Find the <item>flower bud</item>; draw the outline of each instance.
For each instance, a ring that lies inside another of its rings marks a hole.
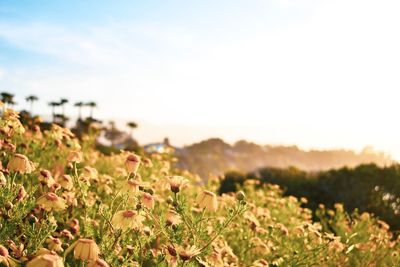
[[[168,251],[171,256],[175,257],[177,256],[177,252],[175,248],[173,247],[175,246],[169,245],[168,244],[167,249]]]
[[[244,200],[245,199],[245,195],[243,191],[240,191],[236,193],[236,199],[240,201]]]
[[[5,203],[5,209],[7,210],[11,210],[13,208],[13,204],[12,203],[8,201],[8,202]]]
[[[132,154],[133,155],[129,155],[126,160],[125,163],[126,170],[130,173],[132,173],[136,174],[140,164],[140,157],[136,155]]]

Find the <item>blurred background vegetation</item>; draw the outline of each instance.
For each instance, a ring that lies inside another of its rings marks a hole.
[[[336,202],[344,204],[345,209],[350,213],[357,209],[360,213],[366,211],[372,213],[389,224],[394,231],[399,232],[400,228],[400,165],[396,164],[384,167],[380,167],[375,164],[364,164],[353,168],[346,167],[326,171],[312,172],[306,172],[294,167],[284,168],[261,168],[256,171],[247,173],[243,173],[236,171],[231,171],[226,173],[222,180],[220,188],[220,193],[233,192],[248,179],[257,179],[262,183],[268,183],[277,184],[283,188],[286,195],[290,195],[307,198],[308,203],[305,205],[314,211],[322,204],[329,208],[333,208]]]

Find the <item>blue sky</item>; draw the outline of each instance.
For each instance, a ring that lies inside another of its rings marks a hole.
[[[95,100],[99,106],[95,114],[102,119],[137,120],[141,126],[137,132],[138,141],[149,142],[169,135],[174,143],[182,144],[213,136],[219,136],[231,141],[245,138],[262,143],[283,144],[297,144],[305,148],[323,148],[344,147],[358,150],[369,144],[400,158],[400,127],[395,123],[400,113],[398,102],[400,62],[400,38],[398,34],[400,3],[394,0],[373,1],[369,0],[330,0],[172,1],[43,1],[12,1],[0,0],[0,91],[9,91],[17,95],[18,108],[27,108],[24,97],[30,94],[37,94],[41,99],[34,110],[44,116],[50,111],[46,103],[66,96],[71,102]],[[71,116],[77,113],[71,105],[67,110]]]

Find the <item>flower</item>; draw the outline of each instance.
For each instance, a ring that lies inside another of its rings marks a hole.
[[[62,176],[58,178],[58,182],[61,186],[62,187],[67,190],[71,190],[73,187],[73,181],[70,175],[62,175]]]
[[[97,244],[91,239],[80,239],[76,241],[67,249],[66,254],[68,254],[73,248],[74,252],[74,258],[76,259],[92,261],[96,261],[98,258],[99,253],[100,255],[100,250]]]
[[[125,162],[125,166],[128,172],[128,173],[132,173],[136,174],[137,171],[139,167],[141,161],[139,156],[132,154],[128,156]]]
[[[19,154],[15,154],[10,160],[8,163],[7,168],[9,171],[14,172],[25,173],[29,173],[33,172],[35,168],[33,164],[25,155]]]
[[[217,211],[218,207],[218,203],[216,195],[212,192],[207,190],[203,190],[203,192],[198,196],[197,201],[197,202],[202,209],[213,212]]]
[[[59,257],[55,252],[51,252],[49,253],[48,253],[37,256],[29,262],[28,263],[26,266],[29,267],[45,267],[43,266],[50,267],[64,267],[64,265],[61,257]]]
[[[83,161],[83,156],[82,152],[78,151],[70,151],[67,157],[67,161],[69,162],[73,162],[80,163]]]
[[[121,193],[130,195],[131,196],[135,196],[139,191],[139,187],[143,187],[148,186],[148,184],[140,181],[141,180],[135,179],[129,179],[123,184],[121,189]]]
[[[37,202],[38,203],[36,204],[43,205],[45,210],[48,211],[53,210],[58,211],[62,210],[66,208],[65,200],[59,197],[54,193],[48,193],[38,198]]]
[[[50,236],[46,241],[47,244],[49,249],[57,252],[61,252],[63,251],[62,244],[61,240],[59,238],[55,238]]]
[[[138,211],[130,210],[127,210],[123,211],[119,211],[114,214],[111,224],[117,229],[127,230],[128,229],[137,229],[141,227],[144,220],[144,217],[137,212]]]
[[[180,216],[177,212],[173,210],[169,210],[167,213],[166,217],[167,219],[167,225],[171,226],[180,224],[182,221]]]
[[[41,170],[39,176],[38,180],[44,185],[47,185],[49,187],[54,186],[52,185],[56,182],[55,181],[52,176],[50,172],[51,171],[45,170]]]
[[[95,261],[93,261],[88,264],[88,267],[109,267],[109,264],[103,260],[102,259],[98,259]]]
[[[12,258],[10,256],[8,250],[4,246],[0,245],[0,265],[2,265],[12,267],[17,266],[17,262]]]
[[[83,176],[82,179],[85,180],[93,180],[97,181],[98,179],[98,173],[97,169],[94,168],[89,166],[87,166],[83,168],[82,175]]]
[[[154,196],[146,192],[145,191],[142,195],[142,196],[141,200],[144,206],[149,209],[153,209],[154,207]]]
[[[66,229],[62,230],[60,233],[60,237],[62,237],[66,238],[70,240],[74,239],[74,237],[70,231]]]
[[[80,229],[80,225],[78,220],[77,219],[73,219],[69,221],[68,224],[70,228],[71,232],[75,234],[75,233],[79,233]]]
[[[189,246],[185,248],[180,246],[177,247],[176,250],[180,258],[184,261],[190,260],[192,258],[197,255],[201,253],[200,249],[199,249],[194,245],[189,247]]]
[[[189,181],[185,178],[181,176],[171,176],[173,177],[168,177],[167,179],[170,185],[170,188],[172,192],[177,193],[183,188],[184,188],[188,185]]]

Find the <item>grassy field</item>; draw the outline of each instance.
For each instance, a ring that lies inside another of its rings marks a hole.
[[[285,196],[279,186],[270,184],[260,184],[258,180],[249,179],[240,186],[237,193],[217,195],[220,184],[219,179],[211,179],[203,186],[198,176],[173,167],[176,160],[171,153],[140,155],[123,152],[105,156],[95,149],[96,128],[79,140],[68,130],[55,125],[49,130],[42,131],[36,124],[22,126],[15,111],[5,110],[0,121],[0,146],[1,160],[0,185],[0,263],[6,266],[184,266],[400,266],[400,240],[392,234],[387,224],[366,213],[347,214],[342,205],[337,204],[334,209],[327,209],[321,205],[317,211],[318,220],[312,221],[312,211],[304,207],[308,199]]]

